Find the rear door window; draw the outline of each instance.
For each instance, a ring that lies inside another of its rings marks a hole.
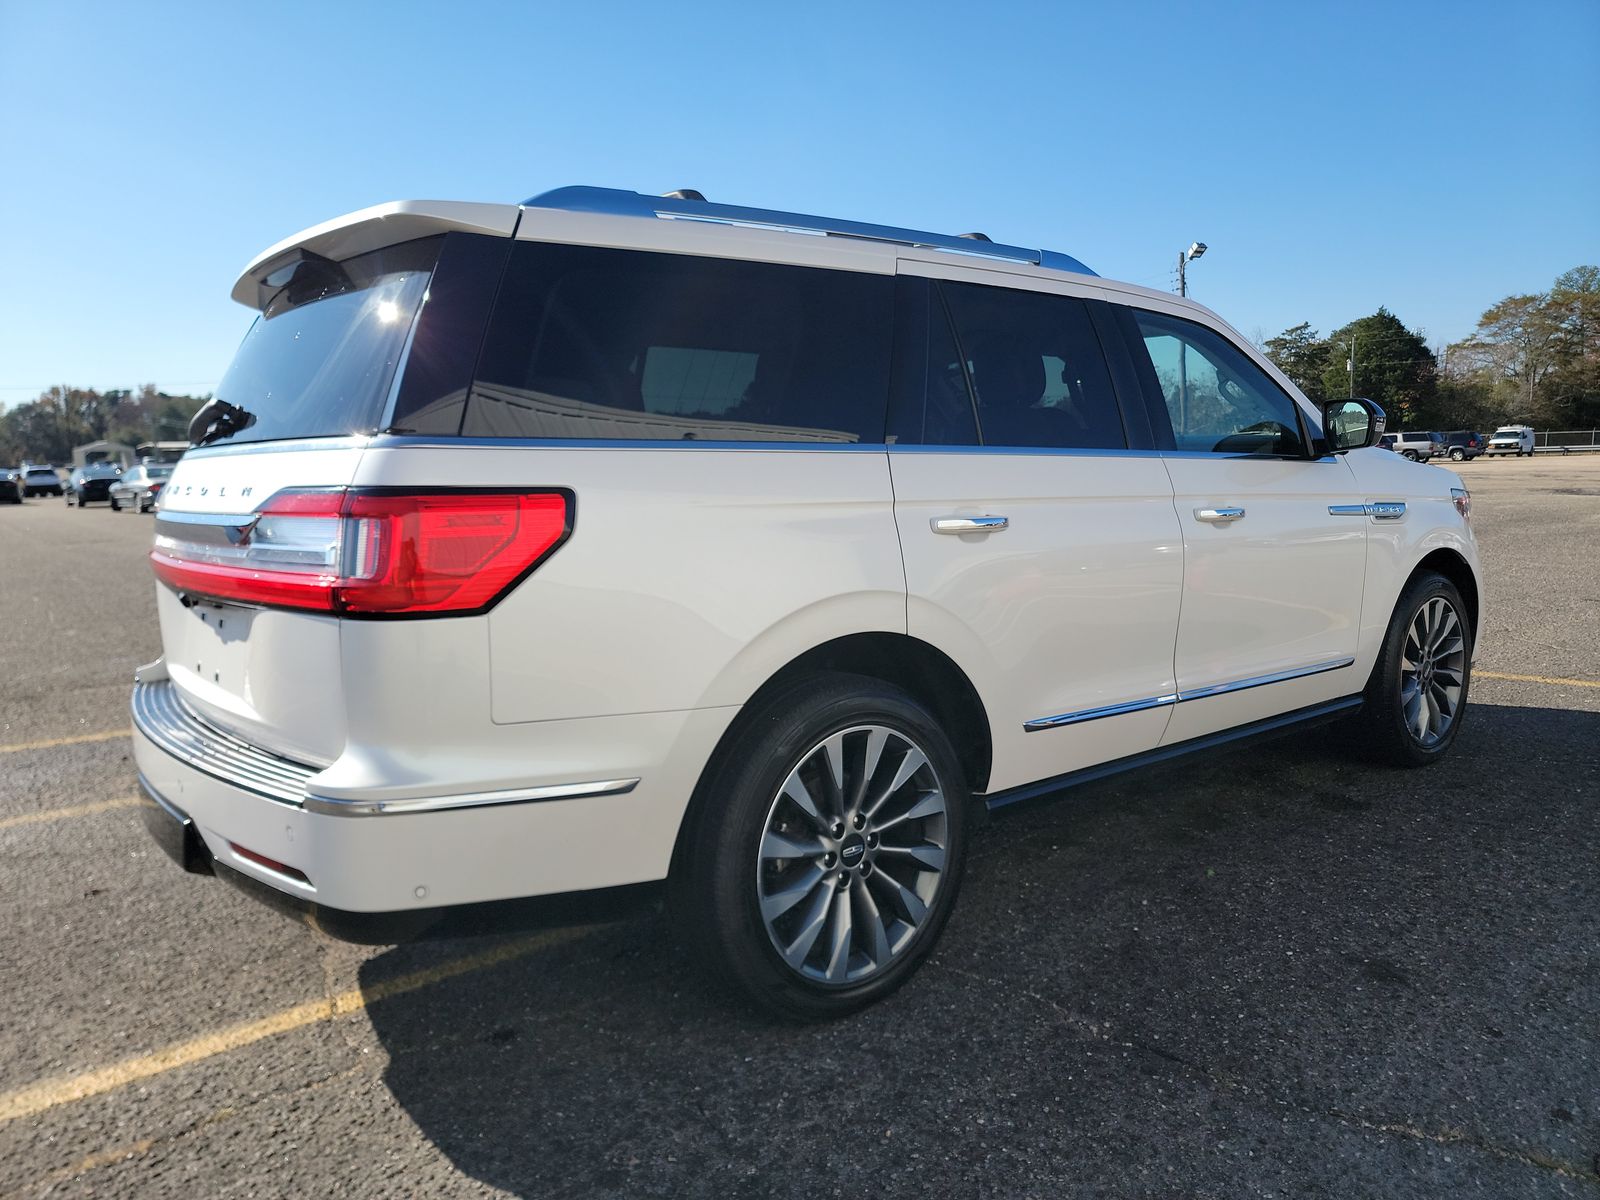
[[[1105,357],[1085,302],[1077,298],[984,285],[945,281],[938,284],[932,306],[928,389],[930,411],[949,412],[950,418],[934,428],[950,431],[955,441],[963,441],[963,406],[955,395],[969,387],[981,444],[994,447],[1120,449],[1128,443]],[[939,328],[947,311],[950,329]]]
[[[540,243],[517,244],[494,310],[461,432],[469,436],[562,439],[883,443],[888,388],[893,282],[889,276],[702,257]]]

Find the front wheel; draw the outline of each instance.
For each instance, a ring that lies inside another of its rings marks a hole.
[[[843,674],[820,676],[785,689],[742,719],[742,726],[720,754],[698,793],[673,878],[673,913],[685,939],[714,972],[771,1012],[790,1018],[819,1019],[843,1015],[882,998],[901,985],[931,951],[954,904],[963,868],[970,800],[963,772],[946,735],[926,710],[905,693],[880,681]]]
[[[1465,460],[1466,456],[1465,451],[1458,447],[1450,450],[1450,460],[1459,462]]]
[[[1444,576],[1430,571],[1420,573],[1409,582],[1396,607],[1366,690],[1363,718],[1367,733],[1366,746],[1377,759],[1410,768],[1427,765],[1443,757],[1457,736],[1468,697],[1472,651],[1472,629],[1459,590]]]

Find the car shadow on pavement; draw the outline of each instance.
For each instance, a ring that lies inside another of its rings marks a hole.
[[[934,958],[898,995],[858,1016],[822,1026],[785,1026],[757,1016],[704,980],[680,952],[661,914],[591,929],[542,952],[370,1004],[370,1020],[389,1057],[385,1083],[421,1130],[466,1176],[517,1195],[1141,1195],[1564,1194],[1596,1185],[1600,1129],[1600,713],[1475,704],[1450,759],[1421,773],[1368,766],[1349,756],[1353,732],[1335,725],[1257,748],[1096,784],[980,831],[959,907]],[[477,942],[398,947],[364,964],[362,987],[481,948]]]

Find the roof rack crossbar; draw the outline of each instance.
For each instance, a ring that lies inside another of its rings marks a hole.
[[[861,239],[948,251],[966,256],[1021,262],[1053,269],[1089,275],[1096,274],[1075,258],[1055,251],[1037,250],[956,236],[860,222],[701,201],[670,196],[649,196],[624,190],[570,185],[526,199],[522,206],[609,215],[679,219]]]

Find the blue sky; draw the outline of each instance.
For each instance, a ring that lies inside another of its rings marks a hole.
[[[1600,6],[1592,0],[1388,5],[1064,3],[754,5],[721,3],[97,5],[0,0],[0,196],[10,286],[0,301],[0,403],[24,401],[51,383],[206,390],[219,378],[251,316],[227,298],[238,269],[258,250],[303,226],[393,197],[517,200],[563,183],[590,183],[653,192],[691,185],[720,200],[955,232],[978,228],[1000,240],[1065,250],[1108,275],[1166,288],[1178,250],[1199,238],[1211,252],[1190,270],[1191,292],[1250,336],[1308,320],[1324,331],[1384,304],[1434,341],[1459,339],[1501,295],[1544,289],[1558,272],[1600,256]]]

